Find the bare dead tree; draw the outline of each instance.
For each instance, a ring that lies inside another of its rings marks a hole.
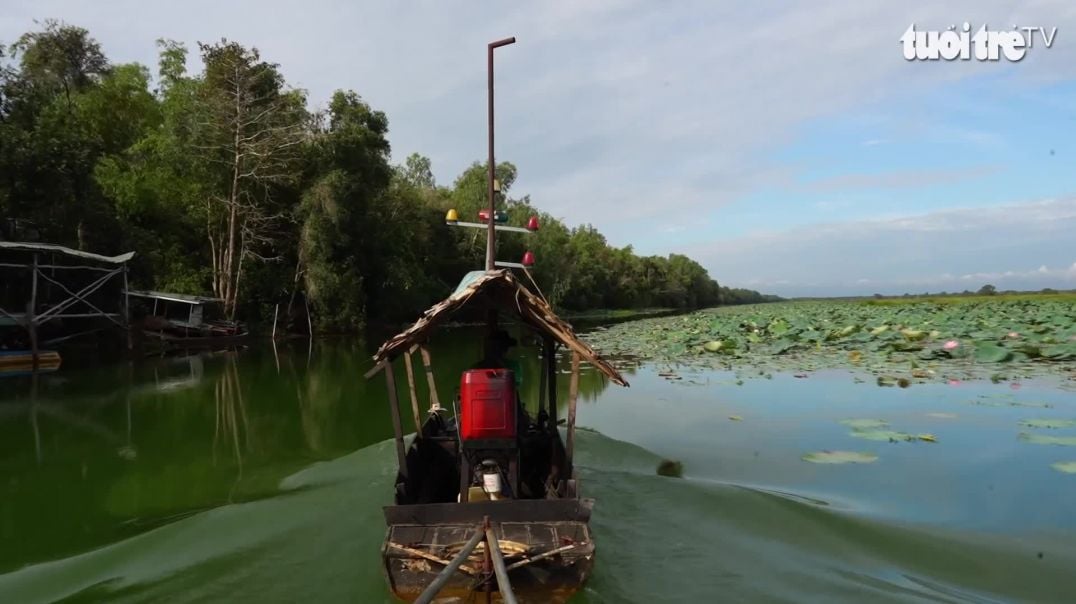
[[[207,237],[212,258],[211,266],[214,294],[223,299],[227,316],[234,318],[243,272],[244,261],[269,261],[278,259],[274,244],[275,231],[284,213],[274,198],[274,192],[294,182],[298,175],[298,150],[309,135],[302,98],[297,93],[282,91],[282,81],[275,66],[261,61],[256,50],[248,50],[234,43],[223,42],[217,45],[202,45],[206,71],[202,97],[203,117],[197,125],[199,133],[196,149],[202,159],[215,167],[219,184],[205,202]]]

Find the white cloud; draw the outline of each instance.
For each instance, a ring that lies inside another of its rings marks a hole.
[[[912,91],[956,83],[977,73],[1012,74],[1009,85],[1074,77],[1076,66],[1059,42],[1047,52],[1033,52],[1018,65],[976,63],[910,64],[901,57],[897,39],[910,22],[939,28],[966,19],[990,23],[1047,23],[1064,31],[1076,30],[1076,4],[1062,0],[1019,3],[1000,0],[920,4],[828,1],[767,6],[740,3],[732,7],[702,0],[672,4],[614,0],[492,4],[434,2],[356,3],[340,0],[309,0],[303,3],[191,0],[177,4],[127,0],[99,3],[51,0],[8,0],[0,20],[0,40],[9,41],[33,26],[32,19],[54,16],[88,27],[114,60],[156,65],[154,39],[165,36],[193,44],[226,37],[259,47],[267,59],[279,62],[287,79],[309,90],[312,100],[323,103],[335,88],[353,88],[389,115],[395,158],[417,151],[430,156],[439,180],[448,182],[471,162],[485,156],[485,43],[512,34],[519,42],[497,52],[498,157],[513,160],[521,169],[516,191],[532,194],[538,205],[575,223],[592,222],[616,239],[621,222],[643,225],[659,214],[689,215],[736,200],[759,187],[790,180],[790,169],[769,153],[794,139],[804,123],[883,99],[910,99]],[[951,134],[991,144],[990,132],[969,131]]]
[[[954,209],[907,216],[839,222],[780,231],[762,232],[680,250],[696,257],[721,281],[731,285],[747,284],[785,295],[900,293],[928,288],[932,291],[976,289],[987,281],[1006,288],[1076,287],[1076,265],[1073,261],[1072,233],[1076,231],[1076,198],[987,207]]]

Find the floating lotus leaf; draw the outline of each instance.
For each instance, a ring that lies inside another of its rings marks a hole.
[[[1035,444],[1066,446],[1076,446],[1076,436],[1058,436],[1029,433],[1024,432],[1019,434],[1019,439]]]
[[[978,362],[992,363],[1003,362],[1010,359],[1012,355],[1011,351],[997,344],[980,342],[975,345],[975,360]]]
[[[869,440],[888,442],[911,441],[918,439],[915,435],[889,430],[852,430],[849,434],[854,437]]]
[[[1037,296],[955,297],[931,300],[809,301],[723,307],[682,315],[625,322],[588,334],[588,340],[603,353],[632,355],[637,358],[723,369],[735,369],[738,363],[753,366],[752,376],[835,368],[860,368],[885,377],[883,385],[903,385],[900,380],[948,381],[958,376],[961,381],[995,376],[996,381],[1068,372],[1076,356],[1076,299],[1069,297]],[[912,361],[931,365],[908,368]],[[715,365],[715,357],[722,358],[721,365]],[[1004,372],[995,368],[1005,363]]]
[[[813,463],[824,464],[873,463],[878,460],[878,456],[871,453],[846,451],[823,451],[806,454],[801,460]]]
[[[1020,422],[1020,425],[1031,428],[1058,429],[1076,427],[1076,420],[1068,419],[1025,419]]]
[[[867,430],[883,428],[889,426],[887,421],[876,419],[845,419],[838,422],[853,429]]]
[[[1063,473],[1076,474],[1076,461],[1070,461],[1066,462],[1057,462],[1051,465],[1052,468],[1058,471]]]

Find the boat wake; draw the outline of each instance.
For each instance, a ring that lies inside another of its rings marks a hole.
[[[597,499],[592,524],[598,548],[593,576],[573,602],[687,602],[712,601],[789,602],[865,602],[931,601],[940,602],[1064,602],[1076,588],[1076,579],[1069,571],[1076,562],[1076,554],[1059,539],[958,533],[882,520],[860,512],[853,503],[773,488],[656,476],[659,457],[640,447],[585,430],[578,435],[583,495]],[[0,576],[0,601],[25,603],[65,601],[149,602],[266,601],[391,602],[380,567],[379,548],[385,529],[380,507],[386,504],[396,465],[390,440],[329,462],[316,463],[282,480],[277,496],[211,509],[81,555],[29,566]]]

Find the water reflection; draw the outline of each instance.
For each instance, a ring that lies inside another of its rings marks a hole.
[[[92,548],[210,507],[269,496],[278,492],[280,479],[316,461],[332,459],[392,436],[384,379],[364,380],[361,375],[371,366],[371,349],[357,340],[340,339],[261,346],[238,352],[222,352],[115,364],[42,376],[36,387],[30,379],[5,380],[0,396],[0,489],[0,541],[19,545],[0,549],[0,570]],[[442,405],[450,408],[459,386],[459,376],[480,357],[480,339],[468,328],[442,330],[431,343],[432,365]],[[540,382],[541,352],[520,337],[521,345],[515,353],[523,369],[522,400],[535,412]],[[609,384],[599,372],[584,370],[580,378],[580,403],[594,403]],[[558,374],[558,417],[567,417],[569,357],[561,353]],[[431,401],[421,361],[417,361],[415,386],[422,414]],[[401,396],[401,417],[411,418],[410,397]],[[407,392],[406,375],[398,370],[399,392]]]

